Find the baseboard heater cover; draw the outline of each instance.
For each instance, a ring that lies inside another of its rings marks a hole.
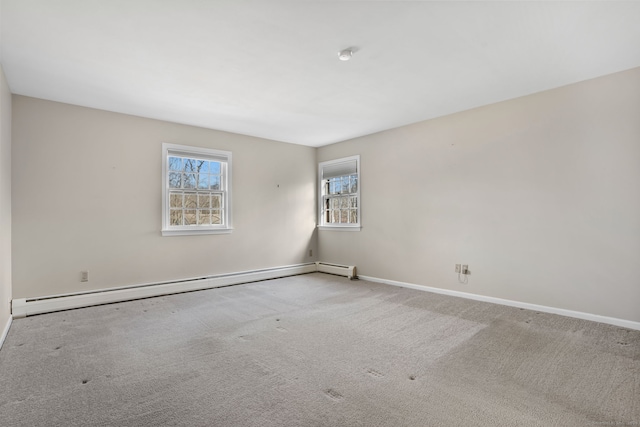
[[[199,278],[148,284],[71,294],[58,295],[36,298],[12,299],[12,318],[22,318],[27,316],[64,310],[152,297],[246,283],[316,272],[318,268],[316,262],[296,265],[210,276]]]
[[[356,270],[356,266],[350,266],[335,264],[320,262],[316,262],[317,270],[319,272],[327,273],[341,276],[345,276],[352,280],[357,279]]]

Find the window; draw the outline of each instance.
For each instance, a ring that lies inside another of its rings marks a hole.
[[[163,149],[163,218],[162,235],[214,234],[231,232],[231,152],[169,144],[164,143]]]
[[[330,229],[356,231],[360,230],[360,187],[359,183],[360,161],[359,155],[345,158],[319,163],[319,228]]]

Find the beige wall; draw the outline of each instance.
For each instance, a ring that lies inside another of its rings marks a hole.
[[[360,274],[636,321],[640,321],[640,281],[635,270],[640,259],[640,68],[593,80],[316,149],[23,97],[13,96],[13,251],[3,250],[3,281],[13,284],[13,298],[25,298],[293,264],[317,259],[308,255],[309,248],[323,261],[357,265]],[[161,237],[161,142],[171,142],[233,151],[233,211],[235,231],[230,235]],[[315,178],[317,162],[360,153],[362,159],[362,232],[321,231],[315,239]],[[11,102],[3,85],[2,154],[11,151],[9,126]],[[11,204],[7,186],[11,165],[5,156],[2,164],[2,207]],[[452,269],[456,263],[469,264],[472,273],[467,284],[461,284]],[[80,283],[81,270],[89,270],[90,282]],[[5,292],[3,310],[10,293],[9,284],[0,290]],[[12,232],[3,230],[5,249]],[[13,253],[13,277],[8,261]]]
[[[10,318],[10,300],[12,296],[12,274],[11,265],[12,261],[11,244],[12,237],[11,216],[11,120],[12,112],[11,95],[1,66],[0,69],[0,336]]]
[[[13,298],[24,298],[90,290],[295,264],[316,260],[307,255],[310,248],[316,256],[315,219],[315,185],[316,151],[312,148],[97,110],[14,95],[13,102]],[[233,152],[233,233],[221,235],[161,237],[161,146],[165,142],[227,150]],[[81,270],[89,270],[89,283],[80,283]]]
[[[640,165],[640,68],[585,82],[320,148],[318,162],[355,154],[361,154],[362,232],[319,231],[320,260],[357,265],[359,274],[619,318],[640,322]],[[469,264],[472,273],[467,284],[459,283],[453,265],[457,263]]]

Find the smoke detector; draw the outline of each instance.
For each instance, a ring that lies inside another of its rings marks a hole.
[[[346,61],[350,60],[353,54],[353,51],[350,49],[345,49],[341,51],[340,51],[338,56],[341,61]]]

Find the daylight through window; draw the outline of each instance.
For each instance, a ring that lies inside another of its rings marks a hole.
[[[320,227],[329,227],[359,229],[360,223],[359,155],[347,158],[339,159],[320,163],[319,167],[320,197],[319,203],[321,207],[319,223]]]
[[[164,166],[163,235],[172,234],[191,234],[225,232],[230,231],[229,205],[231,153],[214,150],[164,144],[165,168]]]

